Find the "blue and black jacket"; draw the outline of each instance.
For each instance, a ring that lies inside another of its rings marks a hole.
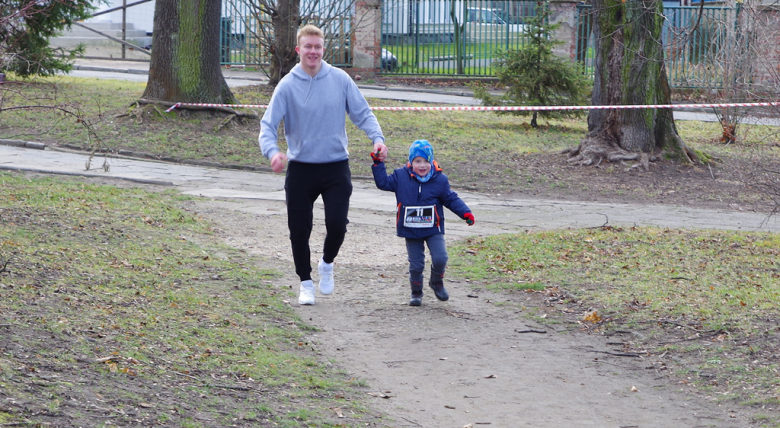
[[[382,190],[395,192],[397,205],[397,215],[396,219],[397,233],[399,237],[420,239],[437,234],[444,234],[444,206],[463,219],[465,214],[471,212],[469,208],[457,194],[451,190],[447,176],[443,173],[435,159],[432,164],[433,174],[429,180],[423,183],[418,181],[409,163],[404,167],[396,169],[392,174],[387,175],[384,161],[371,166],[376,186]],[[409,212],[419,207],[432,207],[430,222],[416,227],[406,227]]]

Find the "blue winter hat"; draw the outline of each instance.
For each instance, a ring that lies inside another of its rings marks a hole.
[[[433,163],[434,156],[433,152],[433,148],[431,144],[426,140],[417,140],[410,146],[409,151],[409,162],[411,163],[415,157],[421,157],[425,159],[430,163]]]

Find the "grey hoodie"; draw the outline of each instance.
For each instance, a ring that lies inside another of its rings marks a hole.
[[[371,142],[384,142],[384,138],[379,124],[363,95],[347,73],[322,61],[321,69],[315,77],[310,77],[298,64],[278,84],[262,119],[259,142],[262,153],[268,159],[280,151],[277,144],[279,123],[284,120],[284,130],[288,147],[287,154],[288,160],[310,163],[327,163],[345,160],[349,158],[345,112],[356,126],[365,132]]]

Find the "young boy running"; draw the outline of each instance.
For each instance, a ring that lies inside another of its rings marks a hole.
[[[444,207],[448,208],[471,226],[476,221],[469,208],[450,188],[448,179],[434,159],[432,144],[425,140],[416,140],[409,149],[409,163],[404,167],[396,169],[391,175],[387,174],[383,159],[372,153],[373,164],[372,170],[376,186],[380,189],[394,192],[397,200],[397,210],[396,223],[398,236],[405,238],[408,256],[411,293],[410,306],[421,306],[423,294],[423,273],[425,265],[425,245],[427,244],[432,260],[431,273],[429,284],[438,300],[448,301],[449,295],[443,283],[443,278],[448,258],[444,235]]]

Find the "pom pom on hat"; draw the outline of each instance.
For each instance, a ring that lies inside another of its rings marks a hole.
[[[433,149],[432,145],[426,140],[417,140],[410,146],[409,151],[409,162],[411,163],[415,157],[421,157],[425,159],[430,163],[432,163],[434,158]]]

